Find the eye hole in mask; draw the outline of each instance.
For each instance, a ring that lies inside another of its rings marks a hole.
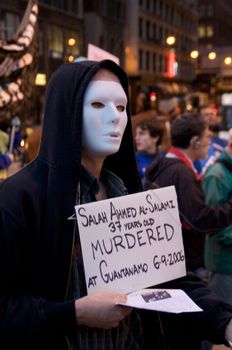
[[[95,101],[96,102],[92,102],[91,105],[93,108],[100,109],[105,107],[105,104],[101,102]],[[119,112],[124,112],[125,110],[125,106],[121,105],[119,105],[117,106],[116,107]]]
[[[103,103],[99,102],[95,101],[97,102],[93,102],[92,101],[91,106],[97,109],[105,108],[104,107],[105,105]]]

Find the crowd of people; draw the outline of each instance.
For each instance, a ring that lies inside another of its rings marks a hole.
[[[230,267],[232,214],[231,188],[232,140],[228,141],[218,158],[203,171],[195,168],[194,161],[206,159],[212,142],[212,131],[208,121],[199,112],[176,115],[171,121],[167,118],[158,117],[154,120],[141,121],[134,125],[130,112],[130,102],[127,76],[119,66],[110,60],[97,61],[86,61],[62,65],[52,76],[48,85],[42,131],[38,129],[37,147],[32,160],[17,173],[0,183],[0,348],[7,350],[35,349],[132,350],[199,350],[212,344],[232,345],[231,271]],[[145,310],[124,306],[128,296],[123,293],[103,291],[91,294],[87,292],[78,224],[74,214],[75,204],[93,203],[101,200],[138,193],[144,190],[163,187],[175,184],[183,235],[187,268],[186,276],[161,284],[158,288],[182,289],[204,311],[182,313],[178,315]]]
[[[182,111],[169,118],[170,126],[170,147],[164,152],[162,146],[162,134],[157,127],[158,117],[149,120],[145,118],[136,123],[134,140],[136,149],[137,163],[144,190],[174,185],[177,193],[178,203],[182,226],[182,230],[185,249],[187,268],[196,273],[207,286],[226,302],[232,305],[232,271],[231,267],[232,257],[232,214],[232,139],[229,132],[227,141],[218,136],[220,126],[214,106],[210,105],[204,105],[194,112]],[[200,348],[205,350],[213,348],[211,343],[202,343]],[[149,140],[150,144],[155,143],[152,154],[147,142],[142,140]],[[157,144],[157,136],[159,141]]]

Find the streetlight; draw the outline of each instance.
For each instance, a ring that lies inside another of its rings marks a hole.
[[[69,55],[68,58],[68,60],[71,64],[74,60],[74,56],[73,55]]]
[[[216,53],[213,51],[208,54],[208,58],[211,60],[215,60],[216,58]]]
[[[199,51],[197,50],[192,50],[190,53],[190,57],[193,59],[197,59],[199,56]]]
[[[171,35],[167,37],[166,40],[166,44],[170,46],[173,46],[175,44],[176,40],[176,39],[174,35]]]
[[[76,40],[73,38],[69,38],[68,41],[68,45],[70,46],[74,46],[76,44]]]
[[[227,65],[230,65],[232,61],[232,58],[230,56],[226,56],[224,59],[224,63]]]

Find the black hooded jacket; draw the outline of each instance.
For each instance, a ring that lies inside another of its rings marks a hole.
[[[77,331],[74,302],[66,299],[69,285],[75,220],[67,220],[73,214],[81,168],[81,141],[83,97],[87,86],[91,79],[101,67],[109,69],[118,76],[128,97],[126,74],[115,63],[107,60],[99,62],[88,61],[64,65],[59,68],[50,80],[47,92],[41,144],[38,157],[28,165],[0,185],[0,350],[63,350],[69,348],[66,336]],[[168,340],[173,340],[175,334],[183,336],[181,326],[185,325],[194,334],[190,336],[199,337],[205,336],[216,342],[223,342],[225,328],[232,315],[231,307],[223,303],[210,293],[195,276],[190,276],[168,284],[170,288],[183,288],[207,312],[179,317],[163,315],[163,330]],[[128,122],[118,154],[107,157],[105,167],[118,175],[122,179],[130,194],[141,190],[133,145],[129,106],[128,109]],[[160,324],[157,313],[146,312],[142,315],[148,350],[153,346],[157,350],[163,349]]]
[[[107,60],[99,62],[84,61],[80,63],[66,64],[62,66],[55,72],[50,80],[47,91],[41,143],[38,157],[19,172],[1,184],[0,193],[0,349],[20,349],[20,344],[24,344],[23,349],[27,349],[26,344],[30,344],[31,339],[37,340],[38,348],[44,349],[43,337],[48,342],[45,333],[50,337],[54,331],[57,338],[65,334],[76,328],[76,324],[73,301],[64,303],[67,293],[70,275],[71,257],[74,233],[74,220],[67,220],[73,214],[81,168],[81,145],[83,96],[90,80],[100,68],[108,69],[117,75],[128,98],[128,88],[127,77],[121,68],[112,61]],[[108,157],[104,166],[119,176],[124,183],[129,193],[135,193],[141,189],[133,145],[129,106],[127,107],[128,121],[120,148],[117,154]],[[3,343],[13,344],[8,347],[1,347]],[[29,348],[36,349],[35,344]]]

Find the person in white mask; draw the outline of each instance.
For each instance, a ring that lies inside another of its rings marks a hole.
[[[111,72],[105,69],[100,69],[92,79],[87,88],[85,94],[83,106],[83,120],[82,163],[99,181],[100,179],[101,171],[105,158],[109,155],[116,153],[119,149],[121,142],[127,123],[127,97],[117,76]],[[102,182],[98,192],[96,195],[97,199],[107,198],[106,188]]]
[[[73,213],[75,205],[131,194],[141,191],[141,184],[137,169],[131,124],[127,76],[119,66],[110,60],[104,60],[100,62],[86,61],[62,65],[51,77],[47,90],[41,141],[38,156],[18,173],[0,184],[0,349],[9,350],[67,350],[139,350],[152,349],[161,350],[163,342],[170,343],[176,331],[183,326],[193,329],[197,336],[201,336],[203,325],[209,341],[225,342],[225,332],[232,317],[232,307],[218,300],[194,275],[169,283],[168,287],[184,289],[205,312],[191,317],[180,316],[172,322],[167,314],[163,321],[157,312],[148,312],[143,315],[140,311],[116,304],[127,300],[127,295],[114,292],[103,292],[87,295],[78,227]],[[161,327],[168,331],[162,335]]]

